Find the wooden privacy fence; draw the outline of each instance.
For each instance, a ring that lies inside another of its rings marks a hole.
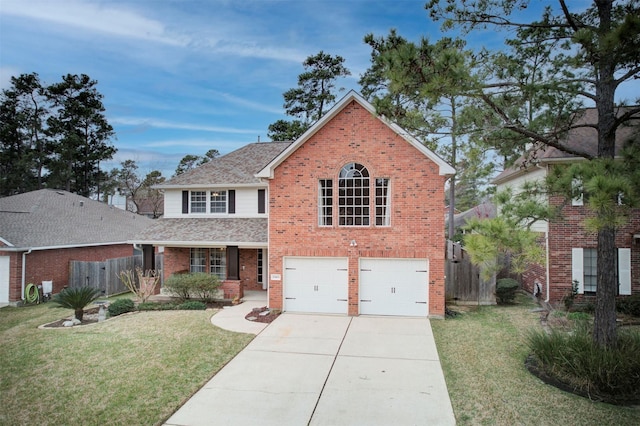
[[[492,305],[496,303],[495,291],[496,287],[496,279],[495,275],[488,280],[482,280],[479,267],[472,264],[469,256],[459,244],[449,242],[445,271],[446,275],[445,290],[447,301],[455,303],[464,304]]]
[[[142,268],[142,256],[132,256],[128,257],[110,259],[101,262],[91,261],[70,261],[69,287],[76,288],[87,286],[98,289],[103,292],[105,297],[130,291],[124,284],[119,277],[121,271],[130,270],[135,270],[136,267]],[[163,254],[155,254],[155,269],[160,271],[160,285],[164,284],[162,271],[163,263]]]
[[[100,262],[94,261],[70,261],[69,287],[76,288],[87,286],[101,290],[106,297],[116,294],[123,293],[129,291],[127,287],[122,282],[119,277],[120,271],[131,270],[135,270],[136,266],[142,268],[142,256],[129,256],[131,257],[115,258]]]

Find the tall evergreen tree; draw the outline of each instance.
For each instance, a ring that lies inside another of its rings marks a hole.
[[[568,177],[558,178],[557,182],[572,182],[575,178],[602,183],[608,179],[605,165],[613,162],[616,155],[616,130],[621,126],[639,123],[640,107],[631,107],[619,113],[615,101],[616,91],[626,82],[640,77],[640,6],[636,0],[615,1],[596,0],[585,10],[571,11],[565,0],[559,0],[555,8],[547,5],[538,21],[518,20],[518,13],[528,7],[528,2],[520,0],[489,0],[475,3],[471,6],[454,0],[432,0],[425,6],[433,19],[443,20],[445,28],[457,27],[468,33],[481,28],[508,29],[516,36],[505,42],[511,53],[497,55],[491,58],[495,64],[489,82],[476,90],[475,96],[485,107],[484,126],[494,126],[496,131],[492,140],[496,147],[506,153],[525,154],[532,160],[538,148],[551,147],[584,158],[590,170],[602,170],[597,179],[586,175],[582,167],[567,168]],[[607,209],[618,202],[617,185],[600,185],[604,191],[598,198],[603,202],[590,205],[596,217],[603,218],[594,225],[597,232],[597,283],[594,340],[603,347],[614,346],[617,341],[615,301],[618,285],[615,275],[609,272],[616,269],[615,241],[621,215],[612,220]],[[597,148],[594,153],[583,146],[566,146],[562,140],[568,129],[589,126],[597,131]],[[595,105],[598,115],[596,123],[578,123],[584,103]],[[530,114],[522,113],[525,106]]]
[[[103,95],[96,90],[97,81],[84,74],[80,75],[67,74],[60,83],[51,84],[45,92],[52,105],[52,114],[47,120],[49,136],[52,140],[52,150],[54,154],[48,163],[49,175],[48,186],[59,188],[85,196],[89,196],[96,191],[101,175],[99,167],[100,161],[111,159],[116,151],[110,141],[115,135],[104,114],[105,109],[102,101]]]
[[[335,101],[336,97],[336,80],[341,77],[345,77],[351,75],[350,71],[344,66],[344,58],[338,55],[334,56],[321,51],[317,54],[307,57],[303,63],[305,71],[298,76],[298,87],[290,89],[283,94],[285,113],[290,116],[295,117],[294,121],[279,120],[269,126],[269,137],[273,140],[291,140],[295,139],[305,132],[312,124],[324,115]]]
[[[47,153],[47,139],[45,135],[45,122],[48,115],[48,105],[43,95],[43,88],[37,73],[30,73],[11,78],[11,88],[2,91],[0,98],[0,196],[5,196],[43,188],[43,174]]]

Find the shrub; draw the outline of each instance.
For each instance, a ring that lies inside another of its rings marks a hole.
[[[640,399],[640,388],[637,381],[640,376],[640,359],[637,355],[640,350],[640,332],[632,330],[619,329],[617,348],[603,348],[594,343],[587,326],[580,325],[570,334],[553,329],[549,334],[543,331],[533,331],[528,335],[527,344],[544,372],[571,387],[598,399],[623,402]]]
[[[205,310],[206,306],[204,302],[198,301],[187,301],[177,306],[176,309],[183,310]]]
[[[636,294],[631,296],[621,297],[616,300],[616,310],[621,313],[638,317],[640,317],[640,294]]]
[[[108,311],[110,316],[117,316],[125,313],[135,311],[135,305],[132,299],[125,298],[127,299],[120,299],[116,300],[112,303],[110,303],[108,307]]]
[[[567,318],[570,320],[577,322],[582,321],[588,321],[591,319],[591,315],[589,313],[585,312],[581,312],[577,311],[579,312],[571,312],[567,314]]]
[[[83,316],[84,308],[98,298],[101,294],[100,290],[90,287],[82,287],[78,288],[66,288],[54,296],[51,300],[55,303],[62,307],[73,309],[74,311],[75,318],[82,322]]]
[[[176,309],[176,303],[150,302],[145,302],[138,304],[137,309],[140,311],[155,311],[172,310]]]
[[[516,292],[519,288],[519,284],[516,280],[509,278],[505,278],[497,280],[496,291],[496,295],[498,304],[509,304],[513,302],[515,298]]]
[[[198,298],[208,302],[214,299],[216,291],[221,284],[217,276],[204,273],[190,273],[186,274],[175,274],[169,277],[165,282],[164,287],[171,292],[177,297],[183,301],[193,298]]]

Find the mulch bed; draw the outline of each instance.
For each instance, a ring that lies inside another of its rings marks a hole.
[[[566,392],[580,396],[596,402],[602,402],[614,405],[635,406],[640,406],[640,400],[624,398],[613,395],[600,394],[596,392],[589,392],[571,385],[560,379],[554,376],[549,374],[544,370],[535,356],[531,354],[525,359],[525,366],[530,373],[538,378],[545,383]]]
[[[254,322],[269,323],[276,319],[280,315],[280,311],[275,310],[271,311],[268,307],[264,306],[259,308],[253,308],[251,312],[248,313],[244,318],[248,320]],[[265,312],[270,312],[264,315],[259,314]]]
[[[43,325],[44,328],[70,328],[97,323],[98,321],[98,315],[99,307],[84,310],[83,319],[81,323],[72,327],[64,327],[64,323],[72,319],[73,317],[64,318],[54,322]]]

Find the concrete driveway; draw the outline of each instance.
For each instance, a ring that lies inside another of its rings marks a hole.
[[[455,425],[455,420],[428,319],[390,317],[310,315],[284,313],[266,328],[242,351],[167,421],[166,425],[410,425]]]

